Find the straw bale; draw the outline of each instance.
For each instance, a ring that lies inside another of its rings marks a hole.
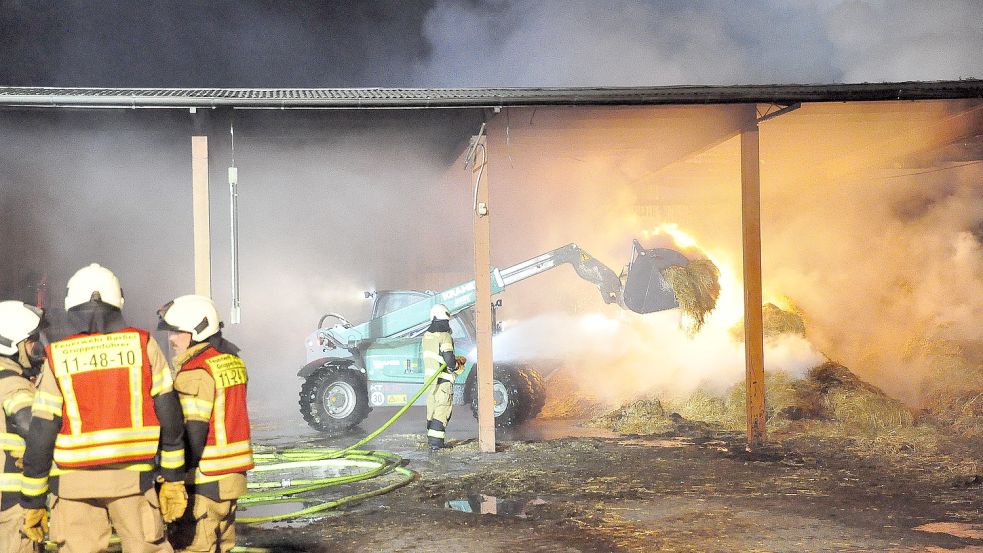
[[[692,261],[685,266],[672,266],[662,271],[663,276],[675,295],[681,311],[690,319],[686,327],[687,332],[694,333],[700,330],[705,322],[707,316],[715,307],[720,294],[719,269],[708,259],[698,259]]]

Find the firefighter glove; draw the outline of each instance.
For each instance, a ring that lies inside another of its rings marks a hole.
[[[48,529],[48,512],[46,508],[37,508],[35,509],[24,509],[25,517],[22,532],[28,539],[34,542],[39,543],[43,542]]]
[[[165,522],[172,522],[182,516],[187,507],[188,500],[188,496],[183,482],[162,482],[159,493],[159,500],[162,517]]]
[[[463,368],[466,364],[467,360],[467,358],[463,356],[457,356],[455,357],[456,363],[456,368],[459,369]]]

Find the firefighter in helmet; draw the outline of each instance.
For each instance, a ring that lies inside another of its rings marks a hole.
[[[446,440],[446,427],[451,417],[453,397],[453,384],[463,367],[465,361],[463,357],[455,357],[450,325],[450,315],[447,307],[442,304],[437,304],[431,308],[431,322],[422,339],[422,351],[426,380],[439,370],[440,374],[429,390],[427,397],[427,430],[428,444],[432,451],[447,447]]]
[[[0,553],[34,553],[39,546],[22,534],[21,530],[24,520],[24,512],[19,503],[25,440],[31,420],[31,406],[33,402],[35,389],[30,379],[36,376],[42,365],[44,355],[39,336],[43,324],[43,311],[35,307],[18,301],[2,301],[0,305],[0,404],[4,413],[0,418],[0,462],[3,468],[0,478]]]
[[[169,365],[159,345],[146,330],[129,326],[122,317],[123,295],[118,278],[109,270],[95,263],[78,270],[67,283],[65,328],[50,336],[32,410],[31,432],[26,440],[21,504],[25,509],[24,533],[35,541],[42,541],[47,523],[46,495],[52,492],[50,539],[67,552],[105,551],[114,529],[124,551],[173,552],[166,538],[163,523],[175,520],[185,511],[183,423]],[[155,480],[160,482],[159,492],[155,490]],[[154,465],[159,452],[159,466]]]
[[[246,492],[246,471],[254,467],[246,402],[247,375],[245,366],[237,354],[239,349],[222,337],[220,320],[212,299],[197,295],[186,295],[174,299],[159,310],[160,323],[157,329],[168,330],[176,369],[175,388],[179,394],[186,428],[188,477],[193,486],[191,505],[172,537],[175,546],[186,552],[227,552],[235,546],[235,522],[237,499]]]

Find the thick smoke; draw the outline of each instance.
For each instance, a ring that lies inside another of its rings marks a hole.
[[[480,120],[475,112],[417,112],[358,114],[350,112],[235,113],[236,163],[239,168],[242,325],[226,326],[226,337],[241,346],[253,379],[252,404],[265,412],[297,416],[298,370],[304,363],[304,340],[325,312],[336,311],[359,323],[369,313],[362,291],[380,288],[430,288],[432,277],[445,278],[445,273],[467,273],[470,258],[467,210],[449,208],[447,202],[468,196],[466,180],[443,189],[439,180]],[[190,115],[176,112],[48,112],[13,113],[4,120],[0,201],[4,214],[2,285],[5,291],[15,285],[25,300],[32,300],[36,274],[48,273],[50,305],[61,308],[67,279],[76,269],[96,261],[119,275],[127,298],[123,313],[132,325],[154,328],[156,308],[173,297],[194,292],[191,193]],[[228,318],[230,302],[229,202],[226,169],[231,162],[228,113],[214,117],[210,140],[212,291],[223,317]]]
[[[584,0],[529,3],[488,0],[476,2],[438,1],[425,20],[424,33],[432,45],[430,56],[419,64],[420,82],[441,86],[598,86],[856,82],[954,79],[983,76],[983,62],[977,54],[983,47],[983,5],[972,0],[954,2],[869,0],[817,0],[790,3],[761,0],[746,2],[638,2],[627,0],[600,2]]]
[[[971,148],[981,120],[980,109],[967,101],[802,106],[801,110],[761,125],[763,280],[765,300],[804,312],[808,341],[789,338],[766,342],[766,368],[798,373],[828,356],[897,397],[917,404],[923,384],[939,366],[931,348],[957,346],[969,364],[981,362],[977,325],[983,306],[980,283],[983,275],[979,229],[983,213],[978,184],[983,170]],[[602,306],[597,291],[564,268],[506,290],[504,317],[514,322],[499,339],[497,355],[529,360],[537,350],[578,373],[592,388],[617,401],[650,391],[680,395],[699,387],[718,389],[743,377],[743,350],[729,330],[742,322],[740,190],[740,141],[734,137],[731,108],[630,108],[594,110],[515,109],[492,122],[490,147],[498,162],[489,168],[499,223],[492,245],[499,258],[518,247],[528,253],[497,261],[501,266],[574,240],[618,271],[633,237],[652,247],[652,231],[668,222],[689,234],[723,271],[723,291],[718,309],[702,332],[692,339],[678,329],[678,316],[670,313],[640,317]],[[717,144],[709,149],[685,148],[689,143]],[[537,319],[544,312],[562,313]]]
[[[55,5],[34,0],[0,0],[0,84],[37,86],[164,87],[376,87],[587,86],[814,83],[954,79],[983,76],[982,4],[974,0],[805,0],[791,3],[769,0],[689,2],[650,0],[553,0],[537,2],[498,0],[404,0],[395,5],[390,1],[272,3],[262,0],[167,1],[140,4],[116,0],[99,2],[67,1]]]

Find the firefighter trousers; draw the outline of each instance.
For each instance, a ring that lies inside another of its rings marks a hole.
[[[24,513],[23,508],[19,505],[15,505],[0,512],[0,553],[35,553],[41,550],[41,545],[33,542],[24,536],[20,531],[24,521]]]
[[[236,540],[235,521],[237,506],[237,499],[217,501],[200,494],[193,494],[190,500],[189,510],[183,518],[179,520],[174,544],[179,546],[178,553],[225,553],[234,549]]]
[[[451,417],[453,397],[453,382],[439,378],[431,388],[427,397],[427,428],[428,444],[432,447],[444,447],[446,436],[446,427]]]
[[[50,539],[58,545],[60,553],[98,553],[107,550],[113,529],[119,537],[123,553],[173,553],[173,549],[166,539],[156,491],[152,488],[143,493],[114,498],[68,499],[55,496],[51,510]]]

